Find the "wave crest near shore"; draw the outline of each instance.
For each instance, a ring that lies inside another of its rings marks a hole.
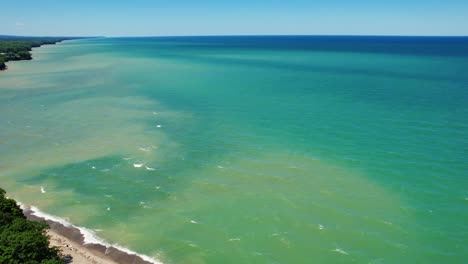
[[[153,258],[143,254],[138,253],[132,250],[122,246],[118,244],[112,244],[101,238],[92,230],[87,228],[83,227],[76,226],[66,220],[62,218],[57,216],[51,215],[42,211],[38,208],[34,206],[28,206],[19,202],[17,202],[21,209],[29,214],[39,218],[61,224],[65,227],[70,228],[74,228],[78,229],[80,233],[83,237],[83,245],[89,244],[102,245],[108,249],[112,247],[120,251],[129,255],[134,255],[138,257],[147,262],[155,264],[163,264],[163,263]]]

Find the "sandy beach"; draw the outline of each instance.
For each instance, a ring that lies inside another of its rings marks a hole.
[[[36,215],[36,212],[27,207],[23,207],[23,211],[25,215],[29,220],[38,221],[45,221],[50,227],[47,233],[50,237],[50,242],[51,246],[58,246],[64,255],[69,255],[73,258],[70,263],[83,264],[146,264],[161,263],[155,260],[151,261],[143,259],[143,257],[136,254],[111,245],[96,244],[90,243],[85,243],[84,236],[79,229],[73,226],[65,225],[59,222]]]
[[[103,254],[99,252],[91,250],[85,246],[71,240],[67,238],[52,230],[48,230],[47,234],[48,234],[50,238],[50,242],[51,246],[55,246],[59,248],[64,255],[71,255],[72,259],[71,263],[82,264],[116,264],[117,262],[113,261]]]

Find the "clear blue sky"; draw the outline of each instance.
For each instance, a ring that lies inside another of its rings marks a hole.
[[[468,35],[468,0],[0,0],[0,34],[19,35],[67,35],[134,36],[189,35],[300,34],[379,35]]]

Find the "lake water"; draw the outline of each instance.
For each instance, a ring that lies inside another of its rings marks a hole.
[[[70,41],[33,50],[34,61],[10,62],[9,70],[0,73],[0,184],[15,199],[94,231],[96,236],[167,263],[463,263],[468,259],[468,63],[468,38],[333,37],[175,37],[171,38],[110,38]]]

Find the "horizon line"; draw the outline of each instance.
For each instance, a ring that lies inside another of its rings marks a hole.
[[[0,34],[0,37],[59,37],[82,38],[140,38],[173,37],[256,37],[254,36],[263,37],[278,37],[282,36],[287,37],[287,36],[296,37],[306,36],[315,37],[378,37],[436,37],[459,38],[463,38],[468,37],[468,35],[408,35],[386,34],[225,34],[185,35],[106,35],[97,36],[95,35],[30,35],[16,35]]]

